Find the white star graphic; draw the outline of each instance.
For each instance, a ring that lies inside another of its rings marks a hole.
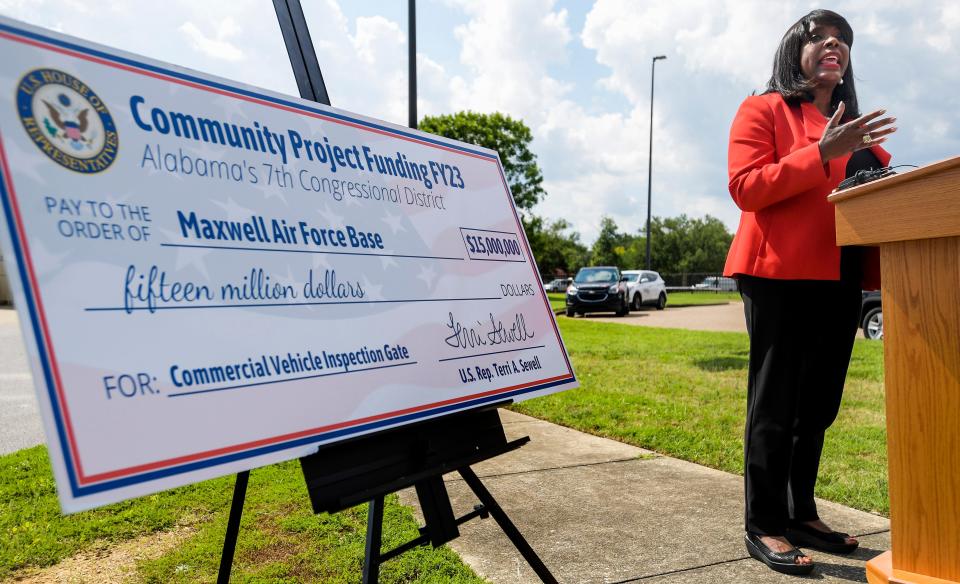
[[[328,257],[324,254],[316,253],[311,255],[312,263],[312,267],[315,271],[319,268],[326,269],[331,269],[332,267],[329,262]]]
[[[211,249],[191,248],[178,248],[176,253],[175,269],[179,271],[185,267],[191,266],[197,269],[209,282],[209,275],[203,258],[211,252]],[[181,241],[177,233],[163,229],[159,230],[165,237],[167,242],[178,243]]]
[[[362,206],[362,204],[358,198],[350,196],[345,195],[343,201],[347,207],[358,206]]]
[[[381,265],[381,269],[385,270],[389,267],[398,267],[397,263],[393,257],[386,256],[382,256],[378,259],[380,259]]]
[[[278,186],[275,181],[275,177],[272,177],[272,183],[268,185],[268,178],[265,173],[269,169],[261,165],[257,169],[259,181],[251,187],[261,193],[264,201],[274,198],[278,198],[285,206],[289,206],[286,196],[287,187]]]
[[[247,102],[237,98],[224,96],[220,98],[213,104],[215,111],[219,111],[221,116],[232,123],[253,126],[252,121],[248,123],[249,117],[248,107],[258,107],[256,106],[248,106]]]
[[[153,162],[147,161],[142,163],[142,167],[147,170],[148,175],[153,175],[163,173],[172,180],[180,182],[184,180],[188,176],[192,177],[196,172],[196,160],[191,156],[192,166],[190,175],[185,175],[181,166],[181,159],[177,149],[161,143],[154,143],[146,146],[150,151],[150,155]],[[174,170],[169,170],[165,160],[171,153],[176,160]],[[184,154],[188,156],[187,149],[184,149]],[[141,158],[147,153],[143,152]]]
[[[147,144],[139,154],[141,161],[140,167],[146,171],[147,175],[151,177],[164,172],[162,162],[162,151],[158,149],[158,144],[154,143],[152,144]],[[144,160],[149,153],[150,160]],[[157,156],[159,152],[161,156]]]
[[[214,201],[215,204],[227,212],[227,219],[230,221],[240,221],[248,219],[254,214],[254,211],[239,205],[235,201],[232,197],[228,197],[227,202]]]
[[[421,266],[420,271],[417,278],[424,281],[428,288],[432,288],[434,280],[436,279],[437,275],[435,271],[432,266]]]
[[[370,300],[374,301],[379,300],[383,300],[384,298],[382,293],[383,285],[374,285],[364,274],[362,286],[365,294],[364,300]]]
[[[256,190],[263,194],[263,200],[267,201],[274,198],[280,199],[285,207],[291,206],[287,201],[286,193],[292,190],[292,186],[285,186],[277,182],[277,169],[284,170],[290,173],[290,181],[294,180],[295,173],[291,167],[287,166],[281,166],[280,157],[274,158],[272,157],[264,161],[256,164],[256,170],[257,182],[250,185]]]
[[[212,147],[209,143],[201,141],[192,146],[191,150],[196,157],[208,160],[218,160],[223,157],[225,146]]]
[[[394,234],[395,234],[401,231],[406,231],[406,228],[402,225],[403,217],[398,215],[394,215],[388,211],[387,211],[385,216],[381,220],[389,226]]]
[[[318,211],[321,217],[322,217],[328,226],[333,227],[343,225],[344,221],[344,217],[335,213],[330,207],[329,205],[325,205],[323,210]]]
[[[103,200],[110,203],[115,209],[116,217],[123,219],[131,219],[130,210],[133,209],[138,211],[145,206],[150,206],[131,202],[136,194],[131,190],[125,190],[117,195],[111,193],[103,195]],[[117,206],[120,202],[127,204],[127,216],[124,217]],[[154,218],[152,212],[147,211],[151,220]],[[139,216],[132,219],[139,219]]]
[[[293,286],[296,291],[298,287],[298,282],[294,277],[292,273],[291,267],[287,265],[285,275],[274,275],[273,278],[275,282],[284,286],[289,285]],[[300,286],[302,289],[302,284]],[[299,296],[299,290],[298,293]]]

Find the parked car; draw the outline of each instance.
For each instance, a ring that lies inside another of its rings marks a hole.
[[[875,291],[867,292],[863,292],[860,320],[863,336],[868,339],[878,340],[883,338],[883,318],[881,302],[881,295],[879,291]]]
[[[629,311],[626,283],[618,268],[610,266],[583,267],[577,273],[573,282],[567,290],[566,299],[566,315],[571,318],[576,314],[582,315],[588,312],[615,312],[617,316],[625,316]]]
[[[544,286],[545,292],[564,292],[569,286],[572,281],[572,278],[558,278],[552,280]]]
[[[655,306],[659,310],[663,310],[667,303],[666,283],[657,272],[637,270],[625,270],[621,273],[626,279],[628,298],[631,310],[638,310],[645,305]]]
[[[710,276],[712,277],[707,277],[701,282],[693,285],[693,288],[698,289],[706,289],[724,291],[738,291],[736,280],[726,277]]]

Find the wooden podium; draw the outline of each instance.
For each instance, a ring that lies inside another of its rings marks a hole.
[[[947,160],[831,195],[828,199],[835,204],[837,240],[839,245],[879,245],[881,254],[885,376],[891,531],[891,550],[867,563],[867,577],[870,584],[960,584],[960,156]]]

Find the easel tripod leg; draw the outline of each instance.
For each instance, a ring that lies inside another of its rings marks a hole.
[[[369,501],[365,554],[365,559],[362,577],[362,584],[377,584],[379,576],[379,569],[381,561],[380,554],[381,550],[384,503],[384,496],[379,496]]]
[[[241,519],[249,476],[249,471],[242,471],[236,475],[235,487],[222,552],[217,582],[219,584],[229,584],[232,565]]]
[[[544,584],[557,584],[556,579],[538,556],[477,476],[468,466],[458,470],[461,475],[507,536]]]

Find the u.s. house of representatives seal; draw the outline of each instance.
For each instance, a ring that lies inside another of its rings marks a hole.
[[[52,68],[41,68],[29,72],[21,78],[17,90],[16,99],[18,112],[24,127],[34,144],[50,158],[65,168],[82,173],[96,173],[107,169],[115,160],[118,150],[118,136],[115,124],[106,106],[97,94],[86,84],[70,74]]]

